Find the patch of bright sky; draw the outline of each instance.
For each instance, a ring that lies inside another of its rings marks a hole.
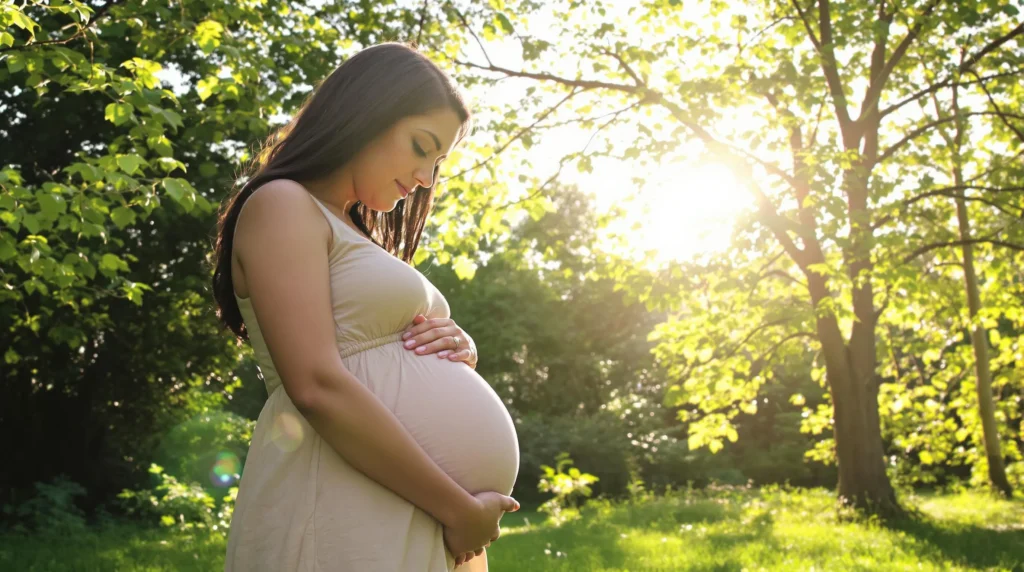
[[[560,182],[575,185],[593,195],[597,209],[604,212],[620,206],[625,214],[612,222],[602,238],[602,246],[619,250],[623,254],[637,258],[648,256],[653,264],[724,250],[729,245],[734,219],[754,203],[751,196],[726,166],[700,161],[701,145],[693,142],[682,143],[675,153],[655,166],[595,156],[592,173],[578,172],[570,163],[560,176]],[[584,149],[594,132],[570,125],[545,132],[526,154],[532,172],[542,180],[557,171],[559,159],[567,153]],[[518,104],[527,86],[536,85],[534,80],[505,79],[488,87],[469,92],[471,101],[507,109]],[[514,38],[504,37],[484,42],[487,54],[496,66],[516,70],[524,69],[520,46]],[[557,26],[550,12],[542,12],[528,21],[528,34],[553,41],[557,40]],[[542,61],[539,66],[543,71],[565,77],[575,77],[577,63],[571,56],[554,61]],[[637,135],[636,126],[627,120],[603,132],[601,136],[616,141],[632,141]],[[605,3],[608,12],[599,20],[629,22],[628,10],[637,2]],[[640,45],[644,44],[644,32],[637,26],[624,26],[615,32]],[[686,3],[684,17],[699,22],[708,15],[702,3]],[[474,41],[465,48],[467,59],[483,65],[487,60]],[[521,196],[533,191],[509,178],[509,185]],[[587,30],[587,13],[579,10],[580,24]],[[651,75],[652,79],[661,76],[655,61]],[[735,128],[743,120],[749,128],[749,118],[737,118]],[[624,241],[611,241],[613,236],[624,237]],[[593,140],[591,149],[601,143]]]

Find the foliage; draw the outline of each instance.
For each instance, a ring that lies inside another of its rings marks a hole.
[[[85,488],[61,474],[50,482],[38,482],[34,484],[35,494],[23,501],[15,504],[8,504],[3,507],[3,512],[17,523],[13,527],[14,532],[66,535],[82,533],[86,527],[85,513],[76,503],[76,499],[85,496],[87,492]]]
[[[554,496],[540,505],[539,512],[547,514],[551,520],[557,524],[561,524],[579,516],[579,507],[592,493],[590,485],[600,480],[592,474],[581,472],[574,464],[568,453],[562,452],[556,458],[556,467],[545,465],[540,466],[543,472],[538,484],[538,491],[550,493]],[[567,467],[569,472],[564,472]]]
[[[165,468],[166,473],[187,482],[200,483],[212,494],[222,493],[227,487],[236,484],[245,461],[255,422],[231,413],[220,411],[208,411],[199,414],[171,428],[163,437],[155,453],[154,462]]]
[[[121,507],[128,513],[154,525],[159,524],[166,527],[173,527],[181,531],[192,531],[198,529],[210,534],[226,535],[229,528],[238,487],[231,487],[226,495],[218,501],[207,492],[202,485],[192,482],[183,482],[166,472],[158,465],[152,464],[149,471],[154,477],[156,483],[151,489],[135,490],[124,490],[118,496]]]

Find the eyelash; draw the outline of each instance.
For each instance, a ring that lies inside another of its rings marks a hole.
[[[418,155],[422,157],[426,157],[426,153],[422,148],[417,141],[413,140],[413,146],[414,150]]]

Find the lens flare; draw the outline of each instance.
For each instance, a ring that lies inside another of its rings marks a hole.
[[[216,486],[223,486],[230,485],[238,479],[241,467],[241,463],[238,457],[234,453],[228,452],[222,452],[217,454],[217,458],[210,472],[210,480]]]
[[[293,452],[301,445],[304,435],[302,423],[294,414],[287,412],[281,412],[275,419],[274,424],[271,430],[271,439],[283,452]]]

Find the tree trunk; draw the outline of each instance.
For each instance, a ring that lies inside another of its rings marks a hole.
[[[834,408],[834,424],[833,428],[839,474],[838,494],[843,504],[886,517],[902,515],[902,512],[885,470],[878,406],[878,381],[875,373],[874,338],[874,321],[872,316],[867,326],[856,331],[847,345],[834,315],[821,313],[817,320],[817,330],[826,364],[826,375]],[[808,281],[815,307],[828,294],[822,277]]]
[[[1008,498],[1012,497],[1012,488],[1007,478],[1001,452],[991,384],[992,380],[989,361],[987,333],[977,317],[980,311],[981,305],[973,257],[973,245],[965,242],[962,248],[963,267],[969,312],[972,321],[971,338],[975,356],[976,384],[980,418],[982,422],[983,436],[990,480],[994,487]],[[958,222],[962,241],[970,241],[970,225],[965,201],[962,196],[956,198]]]
[[[953,170],[954,184],[959,190],[955,198],[959,232],[962,243],[962,261],[971,327],[971,340],[975,356],[976,388],[990,480],[993,486],[1008,498],[1012,497],[1012,489],[1006,475],[1002,457],[991,386],[992,380],[988,350],[988,339],[986,331],[978,318],[981,307],[980,295],[974,264],[974,256],[969,215],[963,189],[964,184],[961,153],[964,131],[963,121],[958,117],[953,145]],[[953,113],[959,117],[958,89],[953,87]]]

